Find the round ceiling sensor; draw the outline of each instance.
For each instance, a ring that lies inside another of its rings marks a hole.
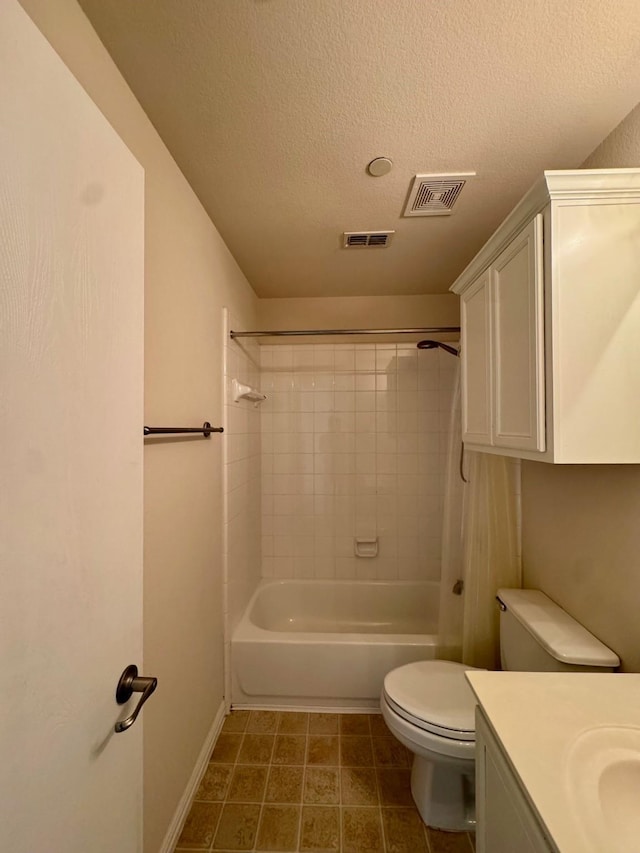
[[[372,160],[367,166],[367,170],[370,175],[376,177],[380,177],[389,173],[393,165],[391,159],[384,157],[379,157]]]

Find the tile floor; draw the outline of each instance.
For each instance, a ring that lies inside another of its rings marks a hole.
[[[331,714],[238,710],[227,716],[176,848],[176,853],[199,851],[281,853],[473,853],[473,835],[441,832],[423,826],[410,794],[410,753],[393,737],[379,714]]]

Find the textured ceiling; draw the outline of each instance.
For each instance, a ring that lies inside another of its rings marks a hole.
[[[629,0],[394,0],[79,0],[84,9],[260,297],[443,293],[543,168],[575,168],[636,103],[640,92],[640,1]],[[479,176],[465,190],[452,217],[401,218],[410,182],[414,173],[476,171]],[[341,250],[342,230],[397,230],[389,249]],[[379,179],[368,176],[364,167],[381,154],[394,160],[393,172]]]

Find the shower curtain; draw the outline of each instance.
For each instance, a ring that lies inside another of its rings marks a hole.
[[[518,546],[519,461],[497,455],[472,452],[465,452],[465,476],[469,483],[464,483],[461,476],[460,365],[457,366],[450,418],[445,476],[445,499],[443,525],[439,621],[439,656],[460,660],[469,665],[494,669],[499,668],[498,608],[494,599],[499,587],[520,587],[521,575]],[[464,595],[456,595],[453,589],[459,579],[464,581]]]
[[[499,670],[499,612],[495,597],[499,587],[521,587],[520,563],[518,554],[517,495],[516,479],[519,475],[519,464],[508,457],[490,454],[469,452],[468,457],[469,482],[465,501],[463,527],[463,560],[465,581],[462,661],[468,665]]]
[[[463,502],[465,490],[460,473],[461,427],[460,398],[460,364],[458,360],[455,374],[449,422],[444,489],[444,506],[441,554],[441,575],[439,613],[439,656],[447,659],[460,660],[462,652],[463,600],[462,596],[453,592],[455,584],[463,578]]]

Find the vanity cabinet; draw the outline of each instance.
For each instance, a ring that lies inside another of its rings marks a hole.
[[[555,853],[556,848],[536,816],[487,721],[483,712],[477,707],[476,712],[476,853]]]
[[[451,288],[461,299],[462,414],[463,440],[469,449],[556,463],[640,463],[640,224],[640,169],[548,171],[511,213]]]

